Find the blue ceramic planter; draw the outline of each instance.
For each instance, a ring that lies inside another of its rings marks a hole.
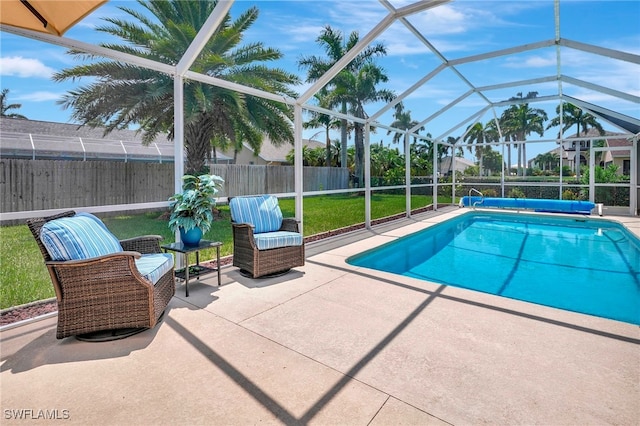
[[[179,229],[182,242],[186,245],[198,245],[202,237],[202,230],[197,227],[185,232],[184,228],[180,227]]]

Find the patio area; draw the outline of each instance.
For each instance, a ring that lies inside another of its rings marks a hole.
[[[359,231],[307,244],[306,265],[281,277],[256,280],[243,277],[235,267],[222,268],[222,286],[217,287],[215,274],[189,285],[190,297],[186,298],[183,284],[178,287],[161,325],[127,339],[103,343],[85,343],[72,338],[55,340],[56,316],[0,332],[1,356],[2,424],[23,423],[25,419],[38,419],[37,423],[92,424],[186,424],[320,424],[325,425],[456,424],[637,424],[640,418],[640,328],[630,324],[575,313],[458,288],[439,285],[348,265],[346,257],[468,211],[451,207]],[[640,218],[610,216],[640,236]]]

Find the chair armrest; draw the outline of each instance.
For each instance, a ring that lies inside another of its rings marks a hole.
[[[145,236],[141,236],[122,240],[119,241],[124,251],[133,251],[138,252],[143,254],[162,253],[160,246],[160,242],[164,239],[162,236],[156,235],[149,235]]]
[[[256,249],[254,237],[254,226],[248,223],[232,223],[232,227],[234,240],[234,246],[244,246],[252,249]]]
[[[138,259],[143,255],[139,252],[135,251],[123,251],[121,252],[115,253],[96,257],[87,259],[72,260],[66,261],[49,261],[45,262],[45,265],[49,265],[57,267],[60,266],[80,266],[89,265],[95,263],[114,261],[122,261],[124,258],[128,263],[129,258]]]
[[[238,222],[232,222],[232,226],[237,226],[242,227],[246,226],[251,228],[253,231],[255,228],[255,226],[254,225],[250,223]]]
[[[299,222],[294,218],[284,218],[281,226],[280,231],[299,232],[299,225],[298,227]]]
[[[135,258],[141,257],[141,253],[128,251],[111,254],[88,259],[65,261],[49,261],[45,263],[53,282],[58,303],[74,304],[86,299],[87,295],[91,295],[101,301],[98,305],[106,300],[115,300],[113,295],[120,295],[126,293],[133,298],[148,298],[153,296],[153,284],[142,276],[135,266]]]

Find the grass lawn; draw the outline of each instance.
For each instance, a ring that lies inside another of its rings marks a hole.
[[[50,298],[55,296],[51,281],[36,243],[26,225],[0,227],[0,310],[34,301]],[[364,222],[364,197],[360,195],[349,194],[323,196],[305,197],[303,207],[304,236],[308,236]],[[133,215],[124,215],[104,218],[105,225],[120,239],[144,235],[162,235],[167,243],[174,241],[173,233],[167,228],[168,221],[161,218],[159,212]],[[221,256],[232,255],[233,245],[229,208],[225,205],[219,206],[220,215],[204,238],[209,240],[222,241]],[[372,199],[372,220],[403,212],[405,208],[405,196],[400,195],[373,194]],[[284,217],[293,217],[295,213],[295,199],[281,199],[280,204]],[[423,196],[412,196],[412,210],[431,204],[431,197]],[[214,249],[202,252],[201,259],[209,259],[214,257]],[[451,201],[439,196],[439,202]]]

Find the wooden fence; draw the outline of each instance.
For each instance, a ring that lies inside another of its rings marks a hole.
[[[270,193],[290,193],[295,191],[295,185],[294,166],[267,166],[245,165],[212,165],[210,173],[223,177],[225,183],[220,195],[225,197],[243,195]],[[348,189],[348,169],[340,168],[312,167],[303,167],[303,191],[313,191],[339,189]]]
[[[124,204],[166,201],[174,192],[174,163],[163,163],[92,161],[31,160],[21,159],[0,159],[0,212],[10,212]],[[267,193],[294,193],[294,168],[289,166],[221,165],[213,165],[210,172],[225,178],[225,184],[219,196],[223,197]],[[303,173],[304,191],[339,189],[348,188],[348,170],[339,168],[305,167]]]

